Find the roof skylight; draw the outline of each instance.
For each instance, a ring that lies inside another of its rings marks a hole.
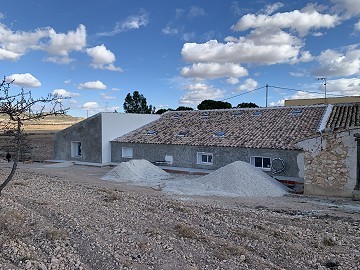
[[[215,137],[224,137],[225,133],[225,131],[221,131],[216,133],[212,136]]]
[[[254,116],[258,116],[262,115],[262,112],[260,111],[256,111],[251,114]]]
[[[190,135],[190,131],[186,130],[182,131],[181,131],[177,133],[177,136],[182,137],[186,137]]]
[[[146,135],[155,135],[159,132],[155,130],[154,130],[150,130],[146,132]]]
[[[291,114],[296,115],[298,115],[302,113],[302,110],[298,109],[291,111]]]
[[[235,116],[239,116],[243,114],[243,112],[241,111],[237,111],[236,113],[235,111],[233,115]]]

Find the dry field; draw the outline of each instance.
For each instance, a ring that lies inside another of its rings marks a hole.
[[[53,145],[52,138],[55,133],[81,121],[83,118],[74,117],[70,116],[51,116],[41,120],[28,123],[24,126],[25,132],[28,133],[29,144],[31,151],[31,155],[30,159],[34,161],[43,162],[44,160],[53,159]],[[11,147],[7,144],[6,140],[7,136],[3,134],[0,134],[0,149],[3,149],[2,153],[4,159],[7,151],[12,152]],[[0,123],[5,119],[0,117]]]
[[[273,198],[233,198],[174,196],[148,188],[98,180],[112,168],[74,165],[66,168],[50,168],[40,163],[21,164],[14,181],[4,191],[0,198],[0,269],[190,269],[360,269],[360,202],[343,199],[307,197],[298,195]],[[1,176],[9,171],[11,163],[0,163]]]

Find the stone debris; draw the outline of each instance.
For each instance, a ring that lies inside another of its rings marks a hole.
[[[259,197],[257,196],[270,197],[282,196],[288,193],[288,188],[259,169],[248,163],[240,161],[236,161],[204,176],[195,179],[178,181],[174,183],[168,183],[163,190],[166,191],[177,194],[192,195],[211,195],[235,197],[240,196]]]
[[[172,178],[171,175],[160,168],[154,165],[150,162],[146,160],[139,160],[133,159],[127,162],[122,162],[101,178],[101,180],[107,180],[119,182],[133,182],[138,184],[142,183],[146,184],[147,182],[152,184],[157,183],[162,180]]]

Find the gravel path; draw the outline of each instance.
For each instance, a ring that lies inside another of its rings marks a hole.
[[[170,195],[147,187],[138,187],[125,184],[98,180],[111,169],[75,165],[67,168],[47,168],[40,164],[21,164],[16,177],[0,198],[0,269],[190,269],[360,269],[360,202],[343,199],[330,199],[301,196],[288,196],[272,198],[232,198]],[[10,165],[3,162],[0,166],[1,175],[5,175]]]

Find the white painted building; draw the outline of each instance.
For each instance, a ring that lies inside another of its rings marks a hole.
[[[101,112],[57,133],[54,137],[54,156],[55,160],[67,160],[79,162],[94,163],[103,165],[111,163],[111,152],[110,141],[117,137],[128,133],[153,121],[157,120],[161,116],[154,114],[135,114],[123,113]]]

